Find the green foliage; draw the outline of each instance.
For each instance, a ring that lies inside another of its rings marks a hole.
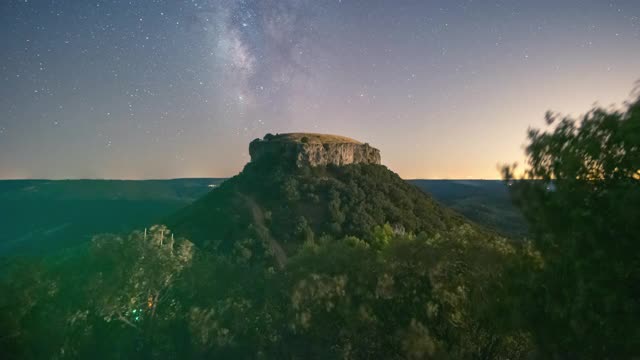
[[[280,336],[283,344],[274,344],[273,354],[286,353],[288,358],[346,358],[350,359],[371,358],[477,358],[508,359],[524,358],[532,351],[528,335],[491,319],[502,309],[494,304],[494,296],[504,292],[500,274],[516,251],[506,240],[487,236],[468,226],[461,227],[448,234],[418,237],[394,235],[389,225],[379,228],[377,232],[391,234],[385,247],[376,249],[358,238],[351,237],[338,241],[326,241],[307,247],[289,262],[284,275],[283,299],[288,302],[285,321],[289,324]]]
[[[124,238],[114,235],[101,235],[94,238],[88,251],[83,250],[67,258],[46,260],[38,267],[29,266],[17,272],[18,276],[5,279],[2,283],[3,290],[10,290],[12,295],[2,306],[3,314],[7,313],[9,324],[7,337],[2,336],[2,347],[13,342],[13,337],[17,338],[20,347],[13,349],[10,357],[50,357],[54,354],[61,358],[74,358],[92,356],[98,352],[107,358],[136,353],[147,356],[170,353],[179,350],[177,345],[166,330],[174,327],[182,315],[182,309],[175,293],[175,284],[181,281],[182,274],[191,264],[195,250],[191,242],[184,240],[176,240],[164,226],[154,226],[147,232],[135,232]],[[110,350],[114,342],[117,346]]]
[[[538,271],[530,272],[531,267],[524,267],[514,278],[514,288],[523,295],[520,308],[528,308],[524,321],[531,330],[541,351],[551,357],[600,358],[628,358],[640,354],[640,331],[636,321],[640,315],[640,234],[637,226],[640,213],[640,101],[636,101],[621,111],[594,108],[579,120],[547,113],[547,122],[553,126],[549,131],[530,130],[526,151],[528,167],[520,181],[513,178],[513,167],[504,168],[505,179],[510,182],[514,199],[528,221],[536,249],[542,254],[543,264]]]
[[[374,229],[385,246],[371,246],[369,242],[352,236],[337,241],[326,236],[306,241],[298,254],[290,258],[285,268],[278,270],[198,250],[185,240],[171,242],[166,227],[154,227],[146,234],[137,231],[125,238],[113,234],[95,237],[91,248],[56,263],[23,266],[1,282],[2,290],[11,290],[10,301],[2,301],[4,332],[0,345],[8,357],[43,357],[74,358],[90,356],[109,358],[173,358],[177,357],[355,359],[374,358],[479,358],[514,359],[523,358],[530,352],[530,342],[526,334],[489,320],[501,310],[491,300],[504,292],[500,275],[516,250],[505,240],[479,232],[470,226],[462,226],[441,235],[404,235],[387,224]],[[56,335],[43,340],[42,335],[50,331]]]
[[[282,245],[289,256],[295,254],[303,243],[313,236],[330,235],[338,239],[352,235],[371,243],[388,241],[374,234],[376,226],[387,224],[393,229],[403,229],[408,233],[421,233],[432,234],[445,231],[466,222],[460,216],[444,208],[417,188],[407,183],[384,166],[364,164],[335,167],[296,168],[286,164],[264,161],[248,163],[242,173],[226,182],[206,196],[167,221],[169,225],[178,232],[192,239],[196,244],[218,243],[217,251],[228,254],[233,250],[235,243],[251,236],[248,225],[255,221],[251,215],[251,206],[247,205],[246,197],[253,199],[260,212],[271,215],[265,223],[269,236],[258,236],[258,241],[273,238]],[[269,263],[269,254],[256,253],[255,261]],[[306,228],[301,230],[299,220],[301,216],[305,218]]]
[[[374,227],[372,237],[372,241],[373,245],[379,248],[386,247],[384,246],[388,245],[394,234],[393,228],[387,223],[382,226],[378,225]]]
[[[288,178],[283,184],[282,192],[283,194],[285,199],[290,202],[294,202],[300,200],[300,194],[298,188],[298,181],[294,178]]]
[[[298,220],[298,223],[297,223],[295,232],[299,239],[302,243],[307,242],[313,241],[314,237],[314,235],[313,231],[310,227],[305,217],[301,216]]]

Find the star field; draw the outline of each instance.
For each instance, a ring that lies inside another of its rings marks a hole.
[[[384,163],[405,178],[497,178],[496,163],[519,160],[527,126],[542,126],[544,111],[551,109],[567,113],[582,113],[596,101],[606,105],[626,100],[640,74],[640,3],[636,1],[531,1],[229,0],[46,1],[42,0],[6,0],[0,6],[0,178],[160,178],[235,175],[248,159],[247,142],[268,132],[312,131],[342,134],[366,141],[381,149]]]

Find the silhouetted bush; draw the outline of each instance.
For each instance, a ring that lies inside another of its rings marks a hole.
[[[539,348],[546,358],[632,358],[640,354],[640,328],[637,323],[640,313],[640,235],[639,227],[640,205],[640,101],[635,101],[622,110],[593,109],[580,119],[547,113],[548,125],[555,125],[548,131],[530,129],[526,151],[528,167],[521,179],[515,180],[512,167],[504,168],[504,179],[510,183],[514,200],[528,221],[535,249],[541,253],[544,265],[540,267],[525,267],[512,278],[516,284],[514,292],[522,296],[518,309],[527,309],[524,313],[525,326],[531,330]]]

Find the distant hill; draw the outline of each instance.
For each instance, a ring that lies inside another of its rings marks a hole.
[[[388,224],[397,232],[421,233],[434,234],[446,231],[468,221],[458,214],[441,205],[416,187],[406,182],[384,166],[373,163],[355,163],[336,166],[330,158],[328,166],[312,166],[289,160],[288,156],[252,156],[252,161],[246,165],[242,172],[170,218],[167,225],[177,234],[188,238],[205,248],[210,248],[223,253],[238,253],[248,258],[269,261],[272,254],[279,261],[288,254],[294,254],[304,242],[323,236],[330,236],[337,239],[347,236],[356,236],[371,242],[376,228]]]
[[[156,180],[6,180],[0,181],[0,201],[13,200],[126,200],[130,201],[147,200],[176,200],[185,201],[194,200],[199,197],[205,192],[211,189],[210,185],[219,185],[224,179],[217,178],[188,178],[186,179]]]
[[[94,234],[104,232],[121,232],[149,225],[187,205],[219,184],[224,179],[178,179],[174,180],[147,180],[143,181],[123,180],[12,180],[0,181],[0,229],[0,254],[13,253],[43,253],[86,241]]]
[[[466,217],[478,223],[496,230],[511,237],[524,237],[527,233],[527,226],[523,217],[512,203],[505,183],[500,180],[421,180],[417,179],[407,181],[430,194],[440,202],[462,214]]]

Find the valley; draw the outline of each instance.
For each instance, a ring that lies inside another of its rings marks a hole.
[[[27,254],[45,253],[89,241],[94,234],[106,232],[125,232],[154,224],[204,195],[223,182],[225,178],[193,178],[189,179],[139,180],[0,180],[0,213],[6,214],[0,218],[0,254],[20,253]],[[526,232],[526,225],[509,199],[506,187],[501,180],[435,180],[413,179],[407,181],[433,196],[436,200],[476,222],[511,236],[523,236]]]

